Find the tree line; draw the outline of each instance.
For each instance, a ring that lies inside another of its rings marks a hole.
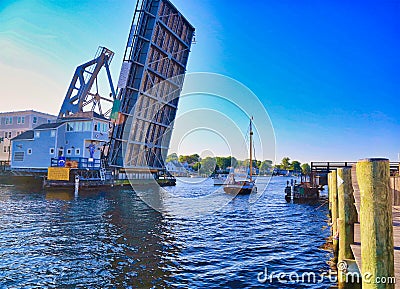
[[[289,170],[297,172],[301,172],[303,174],[309,174],[311,171],[310,165],[307,163],[302,164],[298,161],[294,160],[291,162],[289,157],[284,157],[281,161],[281,163],[276,165],[275,166],[276,169],[285,170]]]
[[[178,156],[175,152],[167,156],[166,163],[172,161],[176,161],[182,164],[187,163],[190,168],[197,172],[198,171],[202,173],[211,173],[215,171],[227,171],[231,168],[249,167],[250,161],[249,159],[243,160],[239,160],[234,157],[230,156],[226,157],[212,157],[200,158],[199,154],[186,155],[182,155]],[[310,172],[310,166],[306,163],[302,164],[298,161],[295,160],[291,162],[289,157],[284,157],[280,164],[273,165],[273,160],[266,160],[262,161],[258,160],[252,160],[252,167],[258,170],[260,174],[268,173],[275,169],[288,170],[295,171],[300,173],[307,174]]]

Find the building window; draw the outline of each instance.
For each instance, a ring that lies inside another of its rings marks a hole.
[[[40,138],[40,133],[41,132],[37,131],[35,133],[35,138]]]
[[[30,148],[27,149],[27,154],[30,155],[32,154],[32,149]]]
[[[12,135],[12,132],[9,132],[8,134],[8,138],[11,139]]]
[[[80,150],[81,149],[77,148],[75,150],[75,155],[80,155]]]
[[[99,128],[100,124],[101,123],[95,122],[94,129],[95,131],[99,131],[100,130],[100,126]]]
[[[83,122],[76,122],[75,125],[75,131],[82,131],[83,129]]]
[[[14,161],[24,161],[24,152],[15,152],[14,155]]]
[[[67,149],[67,150],[66,154],[69,155],[71,155],[72,151],[71,149]]]
[[[21,117],[21,123],[24,124],[25,122],[25,117]]]
[[[50,155],[54,155],[55,149],[54,148],[50,148],[49,153]]]
[[[21,117],[17,117],[17,124],[20,124],[21,122]]]
[[[6,117],[5,119],[5,123],[6,125],[11,124],[12,124],[12,117]]]
[[[51,130],[51,137],[55,137],[56,133],[56,130]]]
[[[35,116],[33,116],[33,124],[36,124],[37,122],[37,117]]]
[[[4,146],[3,151],[5,154],[7,151],[7,146]]]
[[[108,123],[103,123],[103,132],[107,132],[108,130]]]
[[[83,130],[86,131],[91,131],[91,122],[84,122],[83,125]]]
[[[72,124],[71,123],[67,123],[67,131],[73,131],[74,130]]]

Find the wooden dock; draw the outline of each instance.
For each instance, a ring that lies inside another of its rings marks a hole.
[[[391,182],[391,188],[394,194],[393,217],[393,224],[394,246],[394,264],[396,281],[395,288],[400,289],[400,204],[398,204],[398,200],[400,195],[400,177],[392,177]],[[361,247],[360,226],[361,224],[357,223],[354,226],[354,243],[351,247],[356,261],[359,268],[362,273]],[[354,165],[352,168],[352,180],[356,209],[360,215],[360,192],[357,180],[356,169]]]

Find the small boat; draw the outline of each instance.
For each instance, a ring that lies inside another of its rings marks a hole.
[[[228,184],[224,186],[224,191],[227,193],[232,194],[236,194],[243,195],[252,193],[257,191],[257,187],[255,185],[254,181],[236,181],[232,184]]]
[[[290,184],[289,186],[289,181],[287,181],[287,185],[285,189],[285,198],[287,202],[291,202],[293,199],[293,202],[308,202],[317,201],[320,197],[320,196],[319,192],[324,189],[320,186],[316,186],[310,182],[305,181],[298,184],[297,182],[292,179]]]
[[[228,179],[225,186],[224,185],[224,190],[226,193],[233,194],[242,194],[240,195],[249,194],[257,191],[257,188],[254,181],[252,177],[252,169],[253,171],[252,164],[252,139],[253,135],[252,126],[252,117],[250,120],[250,143],[249,150],[250,160],[249,165],[250,169],[249,176],[249,180],[237,181],[235,180],[234,175],[233,173],[232,173],[228,175]]]
[[[225,185],[227,181],[228,177],[228,175],[226,174],[219,174],[217,175],[212,177],[213,181],[215,186],[218,186]]]

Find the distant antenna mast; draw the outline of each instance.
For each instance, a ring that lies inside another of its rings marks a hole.
[[[195,32],[193,32],[192,43],[193,44],[197,44],[197,42]]]

